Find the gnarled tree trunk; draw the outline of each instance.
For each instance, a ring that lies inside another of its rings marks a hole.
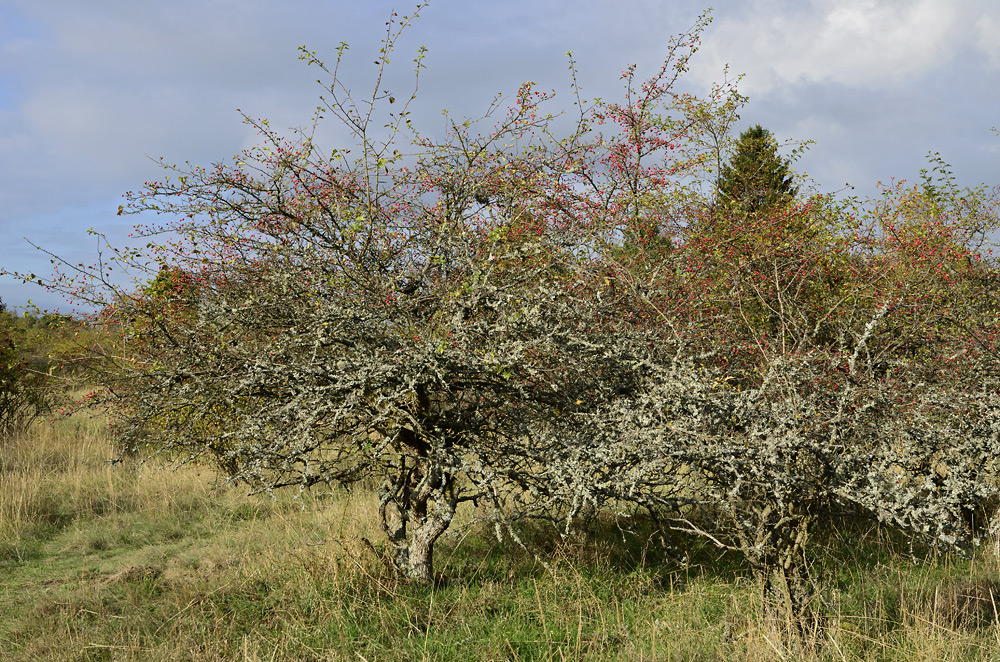
[[[452,522],[456,511],[457,499],[454,494],[452,477],[425,459],[409,459],[403,457],[399,477],[394,484],[385,484],[379,491],[379,510],[381,523],[389,541],[392,561],[400,575],[406,578],[423,582],[433,582],[433,548],[436,541]]]

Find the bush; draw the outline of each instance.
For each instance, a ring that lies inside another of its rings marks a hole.
[[[52,400],[45,374],[32,364],[25,330],[18,327],[13,316],[0,301],[0,439],[24,430],[36,417],[50,411]]]

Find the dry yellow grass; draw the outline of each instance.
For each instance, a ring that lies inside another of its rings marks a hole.
[[[525,552],[498,544],[481,528],[449,537],[438,551],[437,563],[449,580],[434,588],[397,583],[360,539],[380,540],[373,492],[248,497],[243,488],[223,486],[207,467],[164,468],[131,460],[110,464],[116,449],[104,434],[102,421],[78,416],[54,424],[38,423],[25,435],[0,444],[0,613],[0,660],[496,660],[965,660],[981,662],[1000,659],[1000,627],[993,611],[973,622],[954,617],[961,602],[1000,576],[996,547],[981,552],[971,564],[945,559],[914,563],[904,556],[876,564],[848,557],[846,579],[829,594],[830,604],[813,640],[802,645],[789,637],[789,625],[767,616],[758,588],[738,570],[724,568],[714,553],[701,555],[702,568],[681,570],[647,548],[633,555],[623,550],[620,530],[565,544],[541,534],[546,567]]]

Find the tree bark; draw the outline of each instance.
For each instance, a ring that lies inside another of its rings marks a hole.
[[[433,549],[436,542],[453,520],[458,501],[452,495],[451,477],[426,466],[426,461],[417,461],[415,466],[407,468],[404,463],[400,478],[394,485],[386,484],[379,491],[381,524],[387,536],[391,551],[391,557],[398,573],[406,579],[429,583],[433,581]]]

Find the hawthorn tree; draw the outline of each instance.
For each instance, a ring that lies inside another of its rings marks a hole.
[[[743,554],[777,604],[808,634],[822,581],[811,573],[810,538],[838,515],[867,516],[924,544],[956,548],[970,547],[997,530],[997,522],[990,517],[999,497],[996,459],[1000,456],[1000,400],[997,379],[996,263],[986,238],[997,225],[995,195],[965,191],[937,197],[930,207],[916,190],[889,190],[880,202],[859,210],[815,197],[757,213],[751,227],[706,233],[706,223],[695,223],[676,249],[653,270],[625,272],[634,291],[674,333],[647,387],[612,402],[593,417],[617,419],[620,424],[599,430],[622,430],[595,445],[625,444],[639,461],[629,475],[655,477],[671,492],[683,481],[686,495],[701,506],[675,519],[676,527]],[[626,488],[618,498],[658,501],[658,491]],[[789,222],[818,229],[812,234],[786,232]],[[662,470],[666,459],[683,474]],[[703,213],[724,213],[705,205]]]
[[[169,167],[170,177],[131,195],[122,212],[167,214],[175,220],[139,233],[150,242],[146,250],[116,250],[113,261],[147,279],[135,288],[115,287],[105,270],[77,271],[51,284],[100,306],[100,322],[120,335],[120,342],[95,349],[103,358],[96,372],[104,387],[92,403],[110,408],[117,437],[129,448],[161,450],[184,461],[211,459],[231,478],[259,489],[345,485],[375,478],[390,558],[401,575],[426,582],[433,578],[433,546],[465,502],[502,527],[521,516],[573,517],[584,483],[614,479],[620,463],[603,465],[583,458],[612,456],[566,430],[567,424],[640,387],[661,330],[647,324],[648,307],[614,288],[617,266],[604,256],[635,218],[656,216],[664,209],[666,177],[699,167],[702,159],[690,115],[732,112],[721,95],[701,102],[672,90],[706,22],[671,42],[663,69],[645,87],[633,83],[634,71],[627,72],[627,105],[578,103],[574,126],[561,138],[544,106],[552,97],[526,83],[505,110],[498,102],[479,121],[452,122],[446,136],[436,140],[417,133],[410,112],[416,92],[398,98],[383,87],[383,74],[396,40],[411,19],[393,17],[381,48],[375,85],[365,98],[344,87],[337,73],[348,48],[341,46],[334,67],[304,49],[301,58],[329,75],[319,115],[332,116],[351,132],[355,144],[324,152],[312,141],[315,126],[287,141],[262,120],[245,119],[259,130],[263,144],[215,167]],[[593,128],[610,120],[622,128],[603,136]],[[422,66],[422,50],[415,60],[418,81]],[[415,153],[402,152],[405,137]]]

